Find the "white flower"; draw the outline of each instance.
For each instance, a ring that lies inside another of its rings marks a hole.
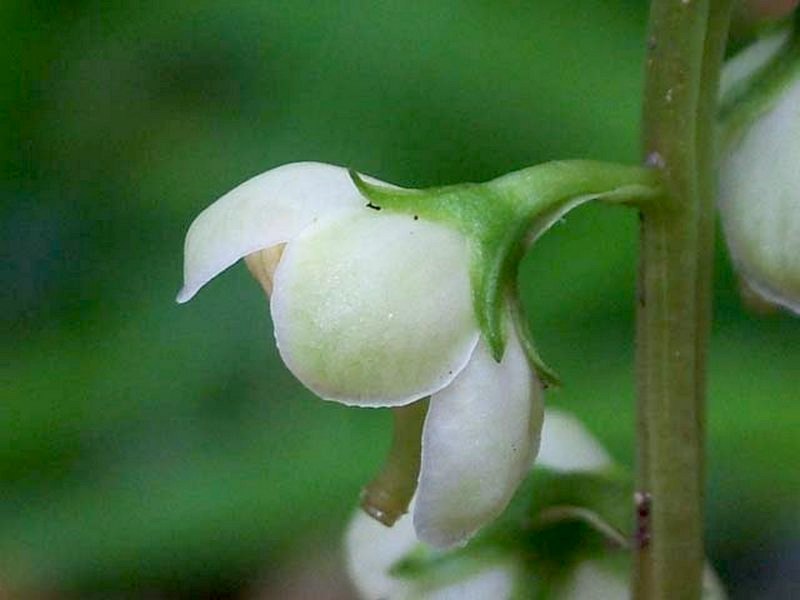
[[[734,261],[750,288],[770,301],[800,314],[800,76],[796,75],[768,105],[764,113],[754,120],[735,141],[721,165],[720,208],[728,244]]]
[[[356,511],[345,534],[345,554],[348,573],[361,598],[365,600],[421,600],[489,598],[496,600],[509,600],[520,596],[534,584],[517,555],[507,552],[492,552],[472,558],[464,568],[425,573],[415,577],[396,576],[392,571],[403,560],[425,547],[416,536],[410,519],[404,516],[390,529]],[[600,473],[613,467],[612,459],[599,442],[574,416],[559,410],[548,409],[545,415],[537,466],[562,473]],[[629,597],[629,556],[622,555],[593,557],[580,560],[558,579],[550,591],[554,600],[618,600]],[[704,571],[703,600],[725,600],[725,593],[713,570],[708,565]]]
[[[460,544],[504,509],[536,453],[542,417],[542,388],[511,325],[502,361],[496,363],[481,336],[473,305],[469,241],[459,231],[418,217],[371,209],[344,168],[316,163],[296,163],[273,169],[240,185],[203,211],[193,223],[186,237],[184,284],[177,301],[185,302],[215,276],[243,257],[269,294],[277,346],[286,365],[303,384],[324,399],[362,407],[398,407],[431,396],[422,437],[422,454],[414,520],[418,537],[435,546]]]
[[[416,600],[490,598],[494,600],[504,600],[512,597],[518,573],[516,562],[510,557],[475,565],[473,572],[465,573],[458,572],[454,578],[405,578],[393,576],[390,572],[393,567],[421,544],[415,534],[411,518],[403,516],[389,529],[359,510],[354,515],[346,533],[345,546],[348,574],[362,600]]]
[[[348,572],[361,597],[367,600],[400,600],[411,598],[430,600],[437,598],[488,598],[503,600],[512,597],[520,569],[515,557],[507,556],[476,565],[474,571],[453,581],[395,578],[390,572],[393,566],[410,553],[420,544],[410,518],[402,517],[393,527],[388,528],[370,518],[361,511],[356,511],[345,535],[345,549]],[[577,419],[566,413],[550,409],[546,413],[541,439],[541,450],[536,461],[538,465],[557,471],[601,471],[611,465],[611,459],[602,447]],[[532,460],[525,469],[532,467]]]

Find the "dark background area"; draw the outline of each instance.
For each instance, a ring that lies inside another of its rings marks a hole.
[[[282,366],[273,343],[267,304],[241,264],[218,278],[186,307],[173,303],[181,281],[183,235],[194,216],[215,198],[254,174],[297,159],[344,164],[394,183],[415,187],[484,179],[555,157],[636,161],[646,3],[632,0],[535,0],[346,1],[125,2],[4,0],[0,5],[0,208],[4,334],[0,412],[0,591],[22,598],[103,597],[347,597],[339,553],[341,533],[362,485],[379,465],[389,441],[389,414],[316,401]],[[733,598],[788,598],[798,590],[799,534],[800,322],[785,315],[755,316],[744,311],[720,243],[710,378],[709,431],[708,549]],[[587,206],[553,229],[524,260],[521,287],[539,347],[566,383],[547,400],[580,415],[620,462],[633,464],[633,315],[636,262],[636,218],[626,210]]]

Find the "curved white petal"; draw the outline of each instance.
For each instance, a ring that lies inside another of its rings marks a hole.
[[[190,227],[185,242],[184,257],[184,285],[177,298],[177,302],[185,302],[191,299],[202,286],[242,257],[261,249],[288,241],[322,216],[344,209],[358,208],[366,203],[352,182],[345,168],[321,163],[305,162],[290,164],[275,168],[250,179],[224,195],[198,215]]]
[[[800,194],[800,77],[790,87],[783,91],[779,100],[769,112],[755,121],[722,164],[720,187],[720,207],[728,243],[734,260],[752,288],[769,300],[800,313]]]
[[[411,582],[393,577],[389,572],[394,564],[412,551],[419,543],[413,528],[412,519],[407,515],[403,516],[391,527],[385,526],[359,509],[354,515],[345,534],[345,551],[348,574],[356,587],[360,597],[366,600],[375,600],[402,597],[412,586]]]
[[[423,433],[421,469],[414,515],[415,526],[420,539],[434,546],[445,547],[464,542],[481,527],[502,512],[522,479],[528,471],[538,447],[543,414],[543,389],[530,368],[517,336],[512,332],[501,364],[495,363],[483,340],[479,343],[469,364],[452,384],[432,397]]]
[[[363,406],[393,406],[405,404],[431,394],[450,383],[468,361],[479,335],[472,304],[467,241],[455,230],[404,215],[363,211],[341,215],[315,223],[288,245],[276,271],[271,305],[278,348],[287,366],[301,382],[322,398]]]
[[[553,470],[566,472],[575,471],[600,471],[610,466],[613,462],[607,452],[578,419],[572,415],[562,411],[551,409],[547,409],[545,415],[541,438],[541,444],[536,464]]]

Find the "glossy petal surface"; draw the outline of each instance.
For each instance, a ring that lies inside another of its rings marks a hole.
[[[469,260],[466,239],[451,229],[405,215],[395,215],[371,211],[361,211],[318,222],[288,244],[275,274],[272,308],[277,344],[285,363],[298,379],[320,397],[359,406],[389,406],[405,404],[436,392],[451,382],[468,361],[478,337],[469,279]]]
[[[432,397],[423,433],[422,463],[414,517],[415,526],[420,539],[434,546],[443,547],[463,543],[482,526],[496,517],[505,507],[522,479],[528,471],[538,448],[543,414],[543,390],[531,370],[516,334],[511,334],[501,363],[495,363],[483,341],[479,343],[469,364],[451,385]]]
[[[338,211],[363,207],[366,203],[351,181],[347,170],[341,167],[319,163],[305,162],[285,165],[256,176],[230,191],[200,213],[191,225],[186,237],[184,256],[184,286],[177,297],[179,302],[189,301],[203,285],[241,258],[255,251],[288,241],[321,217]]]

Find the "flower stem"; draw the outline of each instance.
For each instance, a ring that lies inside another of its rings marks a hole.
[[[638,455],[637,489],[647,505],[640,507],[639,541],[633,586],[634,597],[648,600],[701,598],[703,563],[703,491],[706,360],[711,308],[711,284],[714,231],[714,128],[718,80],[730,13],[731,0],[654,0],[651,10],[646,77],[643,134],[646,161],[662,170],[667,194],[664,203],[641,206],[641,251],[637,335]]]

